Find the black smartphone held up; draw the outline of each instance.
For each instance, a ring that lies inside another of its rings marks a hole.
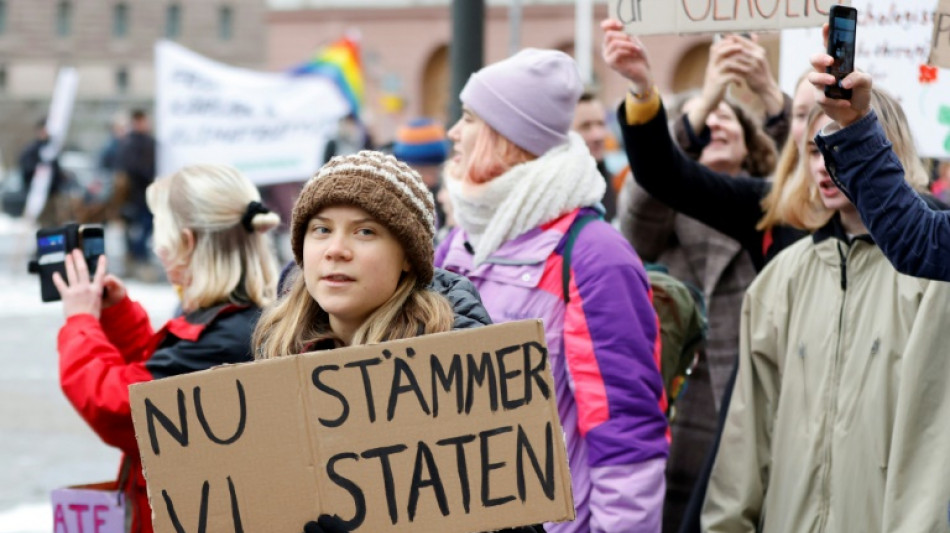
[[[857,18],[857,9],[841,5],[833,5],[830,10],[829,21],[829,30],[827,52],[834,60],[833,64],[827,68],[827,72],[835,76],[836,84],[825,86],[825,95],[830,98],[850,100],[853,92],[849,89],[845,89],[840,86],[841,80],[854,71],[854,64]]]
[[[52,280],[53,273],[58,271],[65,280],[65,258],[68,253],[77,248],[82,250],[90,275],[94,275],[97,267],[99,256],[104,254],[104,226],[93,224],[84,225],[68,224],[62,227],[54,228],[39,229],[36,234],[37,253],[35,261],[31,262],[30,271],[39,274],[42,301],[47,302],[60,300],[60,294]]]

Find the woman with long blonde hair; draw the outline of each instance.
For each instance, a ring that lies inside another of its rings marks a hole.
[[[61,386],[68,400],[104,441],[124,452],[118,486],[127,494],[132,510],[132,532],[152,532],[151,512],[130,412],[128,387],[133,384],[210,368],[219,364],[251,361],[250,338],[261,309],[274,300],[276,281],[275,258],[265,233],[279,225],[280,219],[261,204],[259,192],[247,178],[231,167],[220,165],[194,165],[155,181],[146,191],[147,203],[154,216],[154,250],[169,280],[179,291],[183,313],[155,333],[143,307],[129,298],[125,285],[117,277],[106,273],[106,258],[101,255],[92,280],[82,252],[74,251],[65,258],[66,279],[54,274],[54,281],[62,297],[66,322],[58,336]]]

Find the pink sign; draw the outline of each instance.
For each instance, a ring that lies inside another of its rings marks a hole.
[[[114,490],[103,490],[89,486],[57,489],[51,492],[51,501],[53,509],[54,528],[52,533],[123,533],[125,526],[125,513],[124,498]]]

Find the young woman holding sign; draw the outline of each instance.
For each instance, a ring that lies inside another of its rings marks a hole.
[[[455,284],[455,291],[448,286],[442,271],[434,287],[451,290],[449,299],[432,289],[436,276],[433,265],[434,199],[417,172],[393,157],[378,152],[364,151],[351,155],[334,157],[306,184],[294,207],[291,225],[291,240],[298,272],[290,274],[290,287],[278,302],[265,311],[254,334],[253,344],[258,357],[264,359],[318,350],[388,341],[447,331],[459,324],[473,325],[483,320],[458,320],[456,312],[477,316],[484,312],[476,292],[469,283]],[[325,515],[303,528],[308,533],[332,533],[348,531],[350,526],[338,516]],[[537,529],[523,528],[512,531],[531,533]]]
[[[130,299],[121,280],[106,272],[106,257],[100,257],[95,276],[91,279],[81,252],[77,251],[66,257],[66,281],[56,273],[53,280],[61,294],[66,321],[59,334],[60,382],[65,395],[91,427],[107,443],[124,451],[119,483],[132,507],[132,532],[152,532],[151,514],[130,412],[128,389],[129,385],[209,368],[218,364],[251,361],[250,338],[261,308],[273,301],[276,282],[276,262],[264,233],[279,225],[279,217],[260,205],[260,194],[251,182],[233,168],[217,165],[189,166],[170,176],[156,181],[146,189],[147,203],[155,218],[154,247],[169,280],[181,291],[183,315],[171,320],[156,334],[143,307]]]
[[[254,347],[259,358],[269,358],[321,349],[380,342],[452,330],[454,310],[446,298],[427,288],[434,277],[433,261],[434,205],[432,197],[416,172],[394,158],[378,152],[364,151],[357,154],[332,158],[304,187],[294,207],[291,225],[292,248],[299,273],[293,276],[286,294],[263,314],[254,335]]]

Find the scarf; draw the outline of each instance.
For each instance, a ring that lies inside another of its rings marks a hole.
[[[550,150],[535,160],[517,165],[487,183],[475,184],[447,176],[445,181],[454,209],[454,215],[459,226],[466,231],[469,241],[474,247],[474,264],[479,265],[507,241],[577,208],[591,206],[602,200],[606,188],[605,181],[598,171],[595,162],[582,138],[571,131],[568,143]]]

